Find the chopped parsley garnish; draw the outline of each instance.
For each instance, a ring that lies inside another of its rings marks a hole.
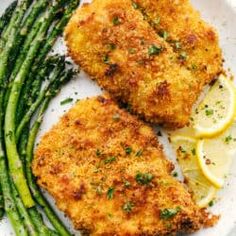
[[[116,161],[116,157],[112,156],[113,157],[110,157],[104,160],[105,165],[106,164],[109,164],[115,161]]]
[[[129,201],[125,203],[122,207],[122,208],[126,213],[130,213],[132,210],[134,206],[134,203],[133,203]]]
[[[187,58],[187,53],[183,51],[179,54],[179,59],[185,61]]]
[[[129,155],[130,154],[132,153],[132,148],[130,147],[125,147],[125,153]]]
[[[161,31],[157,34],[165,40],[167,39],[169,35],[167,31]]]
[[[181,209],[182,208],[178,207],[174,209],[168,208],[161,210],[160,214],[160,218],[166,220],[170,219],[176,215]]]
[[[109,57],[110,56],[106,55],[104,56],[103,57],[103,61],[105,64],[109,64]]]
[[[153,180],[154,176],[150,173],[140,173],[140,172],[136,174],[135,178],[138,184],[139,183],[141,185],[147,185]]]
[[[196,149],[195,148],[191,150],[192,154],[192,155],[196,155]]]
[[[112,43],[108,44],[108,50],[110,50],[111,51],[116,49],[116,45]]]
[[[205,110],[205,112],[206,116],[210,116],[214,114],[214,110],[212,109],[209,109]]]
[[[108,200],[111,200],[113,198],[115,189],[112,187],[110,187],[107,192],[107,196]]]
[[[186,153],[186,149],[185,151],[184,148],[181,146],[180,145],[179,149],[182,153]]]
[[[149,56],[158,55],[161,53],[162,49],[162,47],[161,46],[151,45],[148,50],[148,52]]]
[[[208,205],[210,207],[212,207],[214,204],[213,200],[209,202]]]
[[[177,41],[175,43],[175,48],[177,49],[181,49],[181,43]]]
[[[113,115],[112,118],[114,121],[119,121],[120,119],[120,115],[117,113]]]
[[[64,105],[72,102],[73,100],[73,98],[67,98],[59,103],[61,104],[59,105]]]
[[[126,180],[124,183],[124,186],[127,188],[131,186],[131,183],[130,182]]]
[[[225,139],[225,143],[228,144],[229,144],[229,142],[233,139],[231,135],[227,136]]]
[[[142,155],[143,151],[144,150],[140,149],[136,152],[135,156],[140,157]]]
[[[176,177],[178,177],[178,173],[175,171],[174,173],[173,171],[173,176]]]
[[[121,22],[119,17],[117,16],[115,16],[112,20],[113,25],[119,25]]]
[[[134,9],[139,9],[139,5],[135,2],[132,1],[132,5]]]
[[[96,155],[99,156],[102,154],[101,150],[97,149],[96,151]]]

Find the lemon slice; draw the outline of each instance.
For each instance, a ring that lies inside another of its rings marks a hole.
[[[215,83],[210,89],[203,101],[195,111],[193,115],[194,122],[194,128],[196,132],[197,137],[213,137],[219,134],[229,127],[232,123],[234,119],[236,112],[236,97],[235,88],[232,82],[224,76],[222,74]]]
[[[215,197],[217,191],[215,187],[206,179],[201,170],[198,163],[196,153],[196,148],[197,140],[193,138],[185,136],[180,136],[178,135],[171,138],[171,142],[176,152],[178,162],[181,168],[186,181],[185,181],[189,189],[193,194],[193,198],[199,207],[203,208],[207,206]]]
[[[236,153],[236,122],[234,122],[232,126],[229,128],[222,134],[216,138],[212,139],[207,139],[199,140],[197,146],[197,155],[200,166],[202,171],[205,176],[214,186],[218,187],[222,187],[229,171],[230,166],[232,162],[232,158]]]

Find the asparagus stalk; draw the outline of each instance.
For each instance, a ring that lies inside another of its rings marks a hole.
[[[58,60],[57,65],[52,72],[53,76],[52,76],[46,86],[45,86],[37,97],[36,101],[30,106],[30,108],[24,116],[17,128],[16,133],[16,141],[17,143],[24,127],[28,124],[32,116],[43,101],[47,93],[50,89],[50,87],[54,82],[54,81],[58,79],[60,74],[65,68],[65,66],[63,66],[64,62],[64,57],[63,57]],[[38,87],[36,83],[36,88]],[[37,89],[35,92],[36,93],[37,93]],[[34,95],[34,91],[32,92]]]
[[[38,0],[40,1],[36,1],[35,4],[33,4],[32,8],[28,14],[21,27],[18,31],[18,34],[15,41],[13,46],[11,47],[15,49],[11,52],[11,55],[9,65],[14,65],[15,59],[16,59],[21,48],[22,43],[26,37],[29,33],[30,32],[36,32],[34,31],[30,31],[35,21],[37,22],[38,15],[46,8],[48,2],[46,1],[48,0]],[[28,43],[29,46],[32,40],[35,35],[29,34],[33,36],[32,37],[28,37],[27,42],[25,45]],[[20,64],[18,59],[18,63],[21,65],[22,61],[23,60],[20,60]]]
[[[10,20],[17,5],[17,0],[16,0],[10,4],[7,8],[4,13],[1,17],[0,20],[0,35],[1,35],[3,31],[7,28],[8,24],[8,23]]]
[[[38,117],[30,131],[29,136],[29,138],[26,151],[26,174],[29,186],[37,203],[43,208],[48,218],[52,224],[59,233],[60,235],[65,236],[70,235],[70,234],[62,224],[61,222],[50,206],[46,199],[43,196],[36,183],[35,184],[35,179],[33,175],[31,170],[31,166],[33,155],[33,150],[36,136],[43,118],[43,114],[47,108],[50,101],[52,97],[53,97],[57,94],[59,90],[61,85],[72,78],[73,74],[71,70],[66,73],[50,87],[50,91],[48,91],[47,96],[44,100],[39,112]]]
[[[39,48],[51,23],[53,20],[60,5],[61,1],[50,8],[40,20],[43,22],[34,40],[33,41],[25,59],[18,73],[13,82],[12,87],[7,106],[6,110],[5,119],[5,142],[10,171],[13,178],[14,183],[20,195],[25,206],[28,208],[32,207],[35,204],[31,196],[24,174],[22,165],[17,149],[15,133],[15,126],[16,110],[22,86],[30,68],[37,54]]]
[[[14,48],[18,49],[22,42],[25,36],[27,35],[27,36],[23,45],[23,47],[20,51],[20,53],[17,57],[14,67],[9,80],[13,81],[17,74],[20,68],[24,61],[24,59],[28,52],[32,42],[36,35],[39,30],[42,23],[42,20],[36,20],[37,17],[39,13],[40,12],[45,8],[47,3],[48,3],[47,0],[41,0],[34,4],[34,5],[32,9],[24,23],[20,32],[18,39],[13,47]],[[29,34],[28,32],[31,27],[33,23],[34,23],[33,27]],[[11,60],[14,61],[15,56],[15,54]],[[16,53],[18,53],[17,49],[16,51]],[[11,84],[8,85],[11,87]]]
[[[73,12],[79,4],[80,0],[72,0],[66,7],[66,9],[64,13],[63,12],[63,17],[59,20],[55,26],[49,34],[44,46],[43,47],[40,51],[39,55],[33,65],[29,76],[26,82],[26,86],[25,86],[23,94],[25,94],[28,99],[28,94],[30,93],[31,89],[30,85],[35,78],[35,75],[39,69],[38,65],[41,65],[49,51],[51,50],[57,38],[62,32],[64,28],[71,16]],[[21,100],[19,106],[19,110],[18,114],[21,114],[24,109],[24,100]],[[7,102],[9,96],[6,99]],[[21,118],[21,115],[17,116]],[[36,85],[35,87],[38,89]]]
[[[28,232],[30,236],[37,236],[39,235],[33,222],[32,219],[28,213],[21,200],[19,197],[18,193],[14,185],[13,181],[11,181],[11,184],[13,196],[15,202],[17,206],[18,211],[22,218]],[[35,209],[31,208],[30,211],[32,211]]]

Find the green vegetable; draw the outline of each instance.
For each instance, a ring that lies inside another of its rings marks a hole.
[[[124,212],[128,213],[132,212],[132,210],[134,207],[135,206],[133,202],[129,201],[125,203],[122,207],[123,211],[126,211]]]
[[[60,105],[64,105],[72,102],[73,100],[73,98],[68,98],[64,99],[64,100],[60,102]]]
[[[110,187],[107,192],[107,196],[108,200],[111,200],[113,198],[115,189],[113,188],[115,187]]]
[[[115,161],[116,161],[116,157],[112,156],[113,157],[110,157],[104,160],[105,165],[106,164],[109,164]]]
[[[148,50],[149,57],[150,56],[159,55],[163,49],[162,48],[161,46],[151,45]]]
[[[125,153],[129,155],[130,154],[132,153],[132,148],[130,147],[125,147]]]
[[[115,16],[112,20],[113,25],[119,25],[121,22],[119,17],[117,16]]]
[[[168,208],[164,209],[160,211],[160,218],[164,220],[167,220],[173,218],[177,213],[181,211],[181,209],[182,208],[178,207],[174,209]]]
[[[138,184],[139,183],[141,185],[147,185],[153,180],[154,176],[150,173],[141,173],[139,172],[136,176],[135,178]]]

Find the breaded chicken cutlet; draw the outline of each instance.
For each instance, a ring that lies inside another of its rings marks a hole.
[[[133,0],[133,7],[141,11],[146,19],[161,37],[163,37],[179,55],[179,62],[185,66],[199,79],[199,83],[207,84],[213,80],[223,71],[222,64],[223,63],[221,50],[219,44],[218,36],[215,30],[201,18],[199,13],[191,4],[189,0]]]
[[[195,205],[190,195],[182,184],[171,176],[172,164],[165,157],[162,149],[152,129],[127,112],[121,109],[107,96],[101,96],[80,101],[43,137],[36,151],[33,163],[33,171],[40,186],[44,188],[55,198],[57,206],[69,216],[76,229],[80,229],[91,235],[123,236],[128,235],[136,236],[140,235],[153,236],[174,235],[178,232],[193,232],[204,226],[209,220],[208,214]]]
[[[202,88],[201,84],[189,70],[179,64],[179,56],[168,43],[163,40],[147,22],[143,20],[143,15],[132,6],[132,2],[128,0],[95,0],[90,4],[86,4],[78,9],[71,19],[65,30],[65,38],[69,54],[75,62],[79,64],[83,69],[115,98],[129,105],[132,111],[142,117],[147,121],[164,124],[170,127],[183,127],[188,122],[192,107],[196,100]]]

